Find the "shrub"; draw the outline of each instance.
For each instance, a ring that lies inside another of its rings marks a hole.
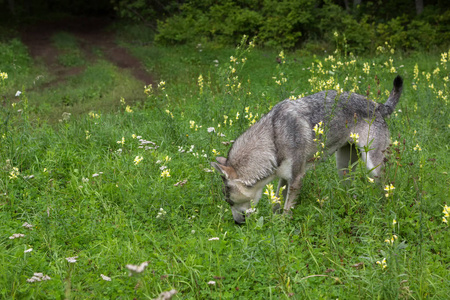
[[[450,35],[450,12],[446,11],[442,14],[428,7],[422,15],[414,16],[411,11],[403,9],[402,5],[391,4],[383,8],[385,15],[371,13],[374,7],[362,6],[349,11],[331,1],[325,1],[319,5],[314,0],[303,0],[299,1],[289,0],[278,1],[268,0],[261,1],[251,0],[243,2],[230,0],[220,2],[191,0],[180,6],[180,12],[158,23],[158,32],[155,38],[160,44],[171,44],[198,43],[206,39],[221,45],[237,44],[242,35],[253,36],[258,35],[258,43],[272,47],[290,49],[303,45],[306,41],[323,40],[333,45],[335,44],[334,33],[336,31],[346,38],[347,51],[358,53],[367,52],[373,52],[377,45],[381,45],[387,41],[396,48],[405,50],[418,49],[447,45]],[[397,16],[382,19],[393,14],[389,7],[396,11]]]

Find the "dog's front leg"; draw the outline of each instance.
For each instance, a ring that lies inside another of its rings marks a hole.
[[[287,194],[288,190],[287,185],[288,181],[280,177],[278,184],[275,197],[280,198],[280,190],[284,187],[282,194],[284,200],[287,199]],[[273,213],[281,213],[281,207],[280,203],[275,203],[277,204],[273,205]]]

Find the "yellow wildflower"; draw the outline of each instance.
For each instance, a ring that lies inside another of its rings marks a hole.
[[[13,167],[9,177],[11,179],[15,179],[19,176],[17,175],[20,175],[19,169],[17,167]]]
[[[275,192],[274,194],[273,186],[272,184],[268,184],[264,193],[264,194],[268,196],[271,203],[274,204],[280,204],[281,202],[281,201],[280,197],[276,197]],[[282,191],[283,190],[280,190],[280,194]]]
[[[141,156],[136,156],[134,160],[134,164],[137,165],[143,160],[143,157]]]
[[[324,133],[322,126],[322,121],[318,123],[314,126],[313,131],[317,134],[315,135],[320,135]]]
[[[384,259],[380,262],[380,261],[375,262],[377,263],[376,264],[380,265],[383,270],[387,268],[386,258],[382,258]]]
[[[153,88],[151,84],[150,84],[146,86],[144,86],[144,93],[148,95],[149,97],[153,92]]]
[[[162,171],[161,176],[161,177],[165,178],[170,177],[170,169],[166,169]]]
[[[359,138],[359,134],[357,133],[351,133],[350,136],[356,144],[357,142],[358,144]]]
[[[370,72],[370,66],[366,61],[363,65],[363,72],[367,74],[371,73]]]
[[[393,191],[395,188],[391,183],[390,185],[386,185],[384,189],[386,192],[385,196],[388,197],[392,195]]]

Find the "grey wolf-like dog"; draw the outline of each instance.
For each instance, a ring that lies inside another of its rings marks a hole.
[[[315,159],[315,155],[318,150],[318,144],[314,127],[320,123],[327,133],[324,142],[324,155],[330,155],[336,152],[337,171],[342,176],[358,158],[355,148],[352,143],[357,147],[366,167],[374,177],[379,177],[384,161],[384,151],[390,143],[388,127],[384,118],[390,115],[398,102],[402,92],[403,80],[398,75],[394,80],[390,95],[384,104],[377,103],[359,94],[347,92],[339,93],[333,90],[324,91],[296,100],[284,100],[276,105],[256,123],[236,139],[230,150],[227,157],[218,157],[210,164],[223,176],[225,199],[230,205],[233,217],[236,223],[244,223],[247,210],[251,209],[252,201],[255,207],[261,197],[263,188],[278,176],[279,180],[276,196],[278,196],[283,186],[284,212],[289,212],[295,204],[305,172]],[[360,139],[355,140],[350,137],[351,133],[358,134]],[[274,206],[274,211],[281,208]]]

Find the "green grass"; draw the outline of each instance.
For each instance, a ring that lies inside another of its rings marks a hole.
[[[113,298],[154,298],[163,291],[177,289],[177,299],[336,299],[421,299],[426,298],[445,299],[450,291],[450,238],[448,225],[442,222],[444,206],[449,200],[449,148],[448,63],[441,63],[440,54],[392,55],[395,74],[384,63],[389,63],[390,54],[381,53],[375,57],[352,57],[337,53],[333,60],[287,52],[285,64],[277,64],[277,52],[258,49],[246,52],[242,50],[187,47],[133,46],[129,47],[163,83],[146,97],[143,87],[102,60],[62,85],[27,92],[29,79],[39,73],[26,57],[19,63],[25,72],[13,71],[14,54],[0,61],[0,72],[11,72],[7,80],[1,81],[0,92],[4,106],[1,112],[0,185],[0,293],[3,298],[63,298],[86,299]],[[219,174],[207,172],[217,152],[226,156],[228,147],[222,143],[234,139],[281,99],[337,86],[364,94],[369,88],[370,97],[383,102],[397,72],[404,77],[404,92],[396,111],[388,121],[392,139],[400,144],[391,148],[384,178],[380,184],[370,183],[361,165],[355,172],[355,180],[347,186],[339,181],[332,157],[317,165],[306,175],[299,202],[291,218],[272,214],[266,195],[244,226],[236,226],[221,193],[221,180]],[[149,261],[148,269],[136,276],[128,276],[127,264],[139,264]],[[51,277],[48,281],[28,283],[35,271]],[[145,149],[133,134],[155,143],[157,149]],[[393,194],[386,198],[383,189],[388,183],[396,186]],[[364,62],[370,62],[370,74],[363,73]],[[16,41],[0,47],[23,47]],[[388,264],[385,270],[377,262],[384,258]],[[239,58],[240,64],[230,63],[231,55]],[[22,238],[8,239],[15,233],[26,234]],[[34,226],[32,230],[21,227],[26,221]],[[69,263],[65,258],[78,256],[76,263]],[[19,97],[13,97],[18,88],[25,92]],[[164,165],[171,177],[162,177]],[[215,127],[216,133],[207,133],[207,127]],[[414,67],[417,62],[419,73],[415,79]],[[111,277],[111,281],[104,281],[99,274]],[[197,80],[201,73],[203,78],[203,88]],[[386,241],[397,235],[392,245]],[[135,165],[136,156],[144,159]],[[186,179],[185,185],[174,185]]]
[[[52,36],[53,43],[57,49],[58,49],[62,52],[58,56],[58,61],[62,66],[67,67],[73,67],[82,66],[86,64],[86,59],[82,52],[79,48],[79,44],[76,37],[69,33],[65,32],[58,32]]]

